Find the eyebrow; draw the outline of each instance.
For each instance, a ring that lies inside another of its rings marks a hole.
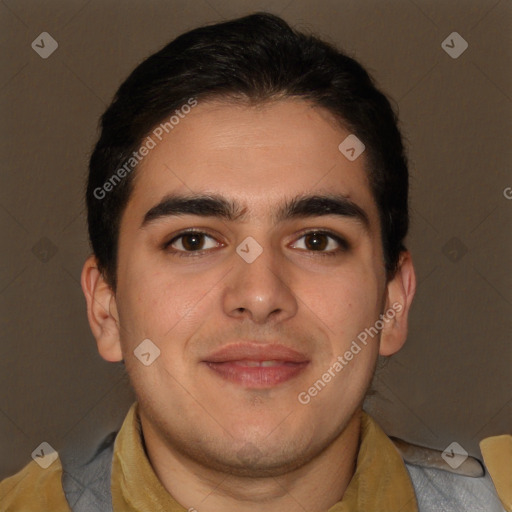
[[[247,220],[248,209],[239,203],[214,194],[202,195],[181,195],[171,194],[166,196],[156,205],[147,211],[140,227],[144,228],[159,219],[184,215],[194,215],[204,217],[213,217],[232,222]],[[317,195],[303,195],[286,200],[283,204],[278,207],[277,212],[272,214],[272,219],[275,224],[288,220],[300,218],[308,218],[332,215],[357,221],[368,231],[370,226],[369,217],[363,209],[346,196],[337,194]]]

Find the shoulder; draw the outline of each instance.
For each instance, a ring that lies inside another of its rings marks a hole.
[[[488,473],[480,477],[471,477],[453,473],[433,467],[421,466],[406,463],[406,467],[410,475],[417,498],[420,512],[457,512],[469,510],[473,512],[500,512],[504,511]]]
[[[0,482],[0,512],[71,512],[62,489],[62,467],[59,457],[45,469],[39,466],[36,462],[32,461],[16,474]]]

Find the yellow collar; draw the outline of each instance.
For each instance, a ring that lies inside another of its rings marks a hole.
[[[328,512],[347,512],[359,510],[387,512],[395,511],[418,512],[415,494],[409,475],[402,459],[394,445],[373,419],[363,411],[361,417],[361,438],[355,472],[346,490],[342,500],[330,508]],[[133,403],[115,440],[112,473],[112,500],[114,511],[133,512],[154,512],[160,510],[170,512],[187,512],[186,508],[177,503],[162,485],[155,473],[145,453],[142,443],[140,422],[138,416],[138,403]]]

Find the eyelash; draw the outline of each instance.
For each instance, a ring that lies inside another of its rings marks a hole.
[[[340,247],[333,251],[318,251],[301,249],[301,251],[308,252],[323,257],[330,257],[337,256],[341,253],[347,252],[350,248],[349,242],[332,232],[327,230],[316,230],[312,229],[302,233],[296,240],[299,240],[305,236],[314,234],[319,235],[326,235],[335,241]],[[204,235],[210,238],[214,239],[214,237],[205,232],[191,229],[179,233],[163,245],[163,249],[179,257],[198,257],[212,249],[206,249],[194,251],[186,251],[171,249],[168,248],[175,242],[186,235]]]

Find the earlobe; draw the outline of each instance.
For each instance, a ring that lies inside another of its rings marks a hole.
[[[380,348],[379,353],[383,356],[389,356],[399,351],[406,341],[408,329],[408,316],[416,288],[416,278],[411,256],[408,251],[403,251],[401,254],[397,271],[393,278],[387,283],[387,296],[384,315],[389,312],[390,321],[386,323],[381,333]]]
[[[123,359],[120,339],[119,318],[115,295],[113,291],[107,283],[98,268],[97,261],[93,254],[86,261],[83,267],[81,277],[81,285],[87,304],[87,313],[90,326],[97,343],[99,353],[106,360],[112,362],[117,362]]]

